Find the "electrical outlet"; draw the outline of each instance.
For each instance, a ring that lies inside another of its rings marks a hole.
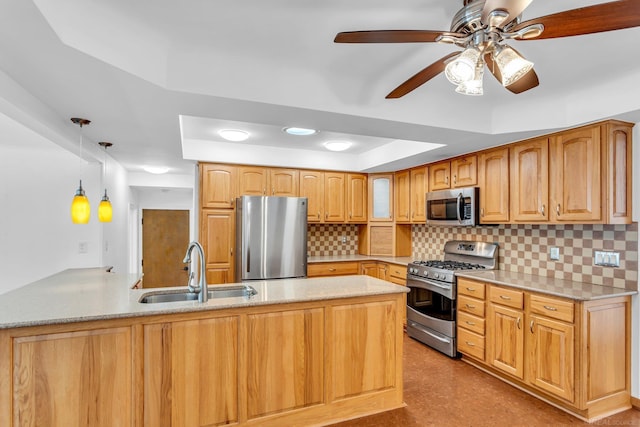
[[[551,247],[549,252],[549,256],[550,260],[559,260],[560,258],[560,252],[558,247]]]
[[[604,266],[609,267],[620,267],[620,252],[604,251],[594,251],[594,265]]]
[[[342,244],[346,244],[347,242],[347,237],[346,235],[342,235],[341,238],[341,240]]]
[[[83,254],[89,253],[88,252],[88,242],[79,242],[78,247],[78,253]]]

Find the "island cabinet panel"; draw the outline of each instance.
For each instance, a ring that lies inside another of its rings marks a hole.
[[[218,318],[190,320],[144,325],[144,426],[206,426],[238,422],[238,359],[239,353],[238,316],[230,316]]]
[[[133,404],[135,396],[131,379],[134,372],[131,329],[126,327],[46,334],[15,337],[12,341],[13,360],[11,384],[13,391],[13,401],[12,418],[8,424],[4,424],[0,415],[0,424],[11,426],[97,426],[132,425],[134,421]],[[4,347],[3,352],[10,350]]]
[[[249,420],[259,417],[324,403],[324,309],[320,308],[248,315],[247,374],[247,416]]]
[[[351,397],[394,387],[397,379],[395,363],[398,345],[396,324],[397,306],[393,301],[381,301],[362,304],[337,306],[333,308],[331,320],[332,325],[330,338],[333,370],[331,392],[331,400]]]

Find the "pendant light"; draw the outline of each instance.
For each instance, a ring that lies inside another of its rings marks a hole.
[[[81,179],[80,178],[79,186],[72,201],[71,210],[71,218],[73,223],[78,224],[86,224],[89,222],[90,214],[90,205],[83,188]],[[80,126],[80,156],[82,162],[82,144],[83,140],[82,135],[82,126],[90,124],[90,120],[79,118],[71,118],[72,122]]]
[[[99,142],[98,144],[104,148],[103,176],[102,182],[105,183],[105,188],[104,195],[99,205],[98,212],[98,217],[100,222],[111,222],[113,213],[112,207],[111,203],[107,194],[106,183],[106,173],[107,163],[106,152],[107,148],[112,146],[113,144],[109,142]]]

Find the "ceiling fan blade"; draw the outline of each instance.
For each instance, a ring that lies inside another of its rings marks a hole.
[[[532,68],[529,72],[515,82],[505,88],[515,94],[521,93],[538,86],[539,84],[539,80],[537,75]],[[498,66],[493,59],[491,54],[487,54],[484,56],[485,64],[489,70],[500,83],[502,83],[502,76]]]
[[[457,37],[465,37],[464,34],[441,31],[419,30],[379,30],[375,31],[362,31],[342,32],[337,34],[334,40],[335,43],[402,43],[425,42],[435,42],[438,37],[446,35]]]
[[[397,87],[385,97],[386,99],[399,98],[403,96],[417,88],[444,71],[447,60],[460,54],[460,52],[454,52],[442,58],[420,71]]]
[[[527,38],[520,38],[520,40],[532,40],[564,37],[610,31],[640,26],[640,0],[620,0],[566,11],[544,16],[526,21],[519,24],[510,31],[516,32],[521,29],[533,24],[544,24],[544,30],[540,35]]]
[[[481,22],[487,25],[501,28],[506,24],[512,21],[526,9],[533,0],[486,0],[482,12]],[[492,14],[494,11],[498,12],[493,17]]]

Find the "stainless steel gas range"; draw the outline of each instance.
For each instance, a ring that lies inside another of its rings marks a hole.
[[[446,242],[444,249],[444,259],[432,261],[414,261],[407,266],[407,285],[410,289],[407,299],[407,334],[411,337],[420,341],[452,357],[457,357],[456,332],[456,271],[487,269],[496,269],[498,265],[498,244],[490,243],[457,240]]]

